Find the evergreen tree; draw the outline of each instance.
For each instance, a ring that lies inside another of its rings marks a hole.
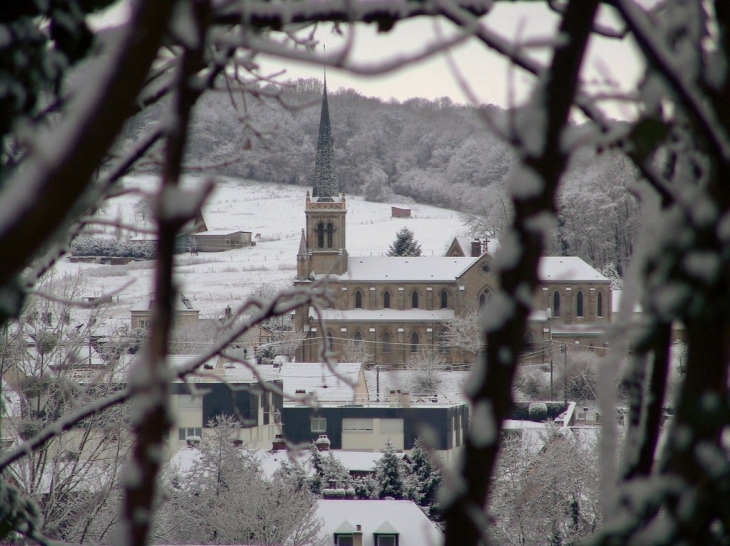
[[[376,466],[376,480],[378,488],[378,499],[390,498],[400,500],[404,498],[404,474],[402,466],[402,462],[396,453],[396,450],[389,438],[383,451],[384,455],[378,462]]]
[[[393,257],[412,257],[421,256],[421,247],[415,239],[413,232],[406,227],[403,227],[396,235],[396,239],[389,249],[388,256]]]
[[[440,469],[433,464],[431,457],[420,438],[416,438],[411,455],[412,464],[410,466],[410,473],[414,478],[417,485],[417,490],[419,497],[418,504],[428,507],[431,514],[438,511],[436,502],[436,492],[442,481]]]

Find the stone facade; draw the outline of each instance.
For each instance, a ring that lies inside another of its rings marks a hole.
[[[445,334],[449,320],[479,310],[488,313],[490,296],[499,288],[494,272],[494,254],[500,246],[497,240],[472,241],[456,238],[443,257],[350,257],[347,250],[346,227],[347,202],[345,197],[333,191],[323,195],[319,149],[313,196],[308,191],[305,201],[305,224],[297,257],[297,286],[305,286],[326,276],[333,295],[332,308],[318,311],[308,308],[297,309],[294,326],[308,334],[298,359],[306,361],[320,361],[323,340],[328,338],[330,349],[342,354],[344,345],[364,343],[372,357],[370,364],[405,365],[419,351],[439,352],[448,363],[470,363],[476,358],[473,352],[445,343]],[[603,349],[601,335],[610,318],[612,308],[610,281],[578,257],[545,257],[540,262],[541,285],[534,295],[534,311],[530,317],[527,336],[528,350],[544,347],[554,342],[586,345]],[[332,152],[325,90],[319,144]],[[324,321],[324,332],[319,319],[320,314]]]

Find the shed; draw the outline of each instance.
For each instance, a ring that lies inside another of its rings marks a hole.
[[[391,206],[391,216],[394,218],[411,218],[411,208]]]

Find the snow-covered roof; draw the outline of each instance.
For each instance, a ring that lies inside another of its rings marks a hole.
[[[552,325],[552,331],[553,335],[566,335],[597,336],[602,336],[606,334],[606,325],[601,323],[597,324],[562,324],[556,323]]]
[[[253,372],[251,368],[255,368],[262,379],[266,381],[272,381],[278,378],[278,369],[270,365],[247,365],[240,362],[233,362],[223,357],[215,356],[205,361],[197,370],[201,375],[196,375],[192,381],[189,377],[186,382],[200,383],[224,381],[230,383],[256,383],[260,380]],[[198,359],[199,355],[188,354],[184,355],[171,355],[167,357],[173,370],[179,369],[194,360]],[[182,382],[179,378],[176,382]]]
[[[542,282],[555,281],[589,282],[598,281],[611,282],[607,278],[592,267],[579,257],[542,257],[539,263],[539,277]]]
[[[465,256],[471,256],[471,243],[475,240],[467,237],[456,237],[457,242]],[[486,250],[489,254],[493,255],[500,249],[501,245],[498,239],[494,238],[489,238],[487,241],[487,246]]]
[[[199,238],[207,236],[220,236],[231,235],[245,232],[241,230],[209,230],[205,231],[194,234],[196,238]],[[250,231],[246,233],[251,233]]]
[[[363,546],[375,546],[375,541],[374,533],[383,528],[387,522],[398,534],[398,543],[402,546],[436,546],[441,544],[443,540],[443,535],[435,524],[429,520],[417,505],[411,501],[397,500],[327,500],[318,500],[317,507],[317,517],[323,519],[323,533],[331,539],[336,531],[346,522],[356,526],[361,525]]]
[[[430,256],[426,257],[384,257],[349,257],[348,262],[348,271],[343,275],[337,276],[340,280],[369,282],[400,281],[453,282],[456,277],[465,269],[474,262],[475,258]]]
[[[294,396],[297,390],[303,390],[307,393],[314,392],[320,401],[349,400],[354,400],[355,392],[354,386],[357,382],[361,367],[361,363],[338,363],[335,368],[337,373],[332,372],[326,364],[320,363],[311,363],[298,362],[282,364],[277,377],[283,380],[283,386],[285,394]]]
[[[385,401],[389,390],[407,390],[411,395],[411,404],[419,403],[419,395],[430,395],[423,398],[423,403],[432,402],[434,398],[443,403],[468,403],[469,401],[463,391],[463,387],[468,377],[469,372],[461,370],[457,371],[435,371],[438,381],[435,396],[430,393],[418,392],[416,385],[416,377],[419,372],[412,369],[390,370],[380,370],[378,379],[378,372],[374,369],[364,371],[370,401],[374,401],[378,399],[377,387],[378,381],[380,386],[380,400]]]
[[[179,293],[174,299],[174,311],[188,311],[193,312],[197,311],[188,298],[181,293]],[[155,299],[155,294],[150,294],[145,298],[135,303],[131,309],[132,312],[148,311],[152,310]]]
[[[416,309],[397,310],[395,309],[377,309],[373,310],[365,309],[338,310],[333,309],[320,310],[320,312],[325,321],[353,321],[358,322],[363,321],[374,322],[378,321],[391,322],[407,321],[408,322],[437,322],[449,320],[454,318],[454,311],[451,309],[438,309],[434,310]],[[314,310],[310,308],[310,317],[316,317]]]

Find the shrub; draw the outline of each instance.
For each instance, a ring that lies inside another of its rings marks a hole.
[[[128,257],[138,259],[150,260],[155,258],[156,252],[155,244],[152,242],[132,243],[119,241],[112,239],[96,237],[79,237],[72,242],[71,247],[71,254],[77,256]]]
[[[541,422],[547,420],[548,414],[547,404],[543,402],[534,402],[529,404],[528,409],[528,413],[530,421]]]

